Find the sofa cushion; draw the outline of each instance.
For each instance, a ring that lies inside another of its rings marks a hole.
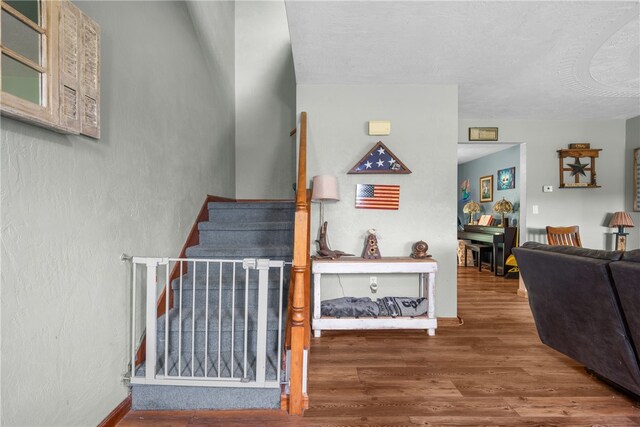
[[[599,259],[611,261],[616,261],[621,259],[623,255],[623,252],[613,251],[606,251],[572,246],[550,245],[534,242],[526,242],[521,247],[530,249],[534,249],[542,251],[566,254],[596,259]]]
[[[640,262],[632,262],[624,261],[616,262],[611,264],[611,270],[614,281],[614,285],[618,293],[619,298],[629,329],[637,353],[640,355]]]
[[[620,259],[621,253],[594,250],[581,248],[552,246],[535,243],[526,243],[522,247],[513,249],[528,293],[529,301],[538,332],[542,342],[572,358],[606,378],[635,393],[640,395],[640,369],[635,351],[632,345],[613,284],[609,266],[613,264],[612,260]]]
[[[631,251],[625,252],[623,254],[622,260],[627,261],[633,262],[640,263],[640,249],[636,249]]]

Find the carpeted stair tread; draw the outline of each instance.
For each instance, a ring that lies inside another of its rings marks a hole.
[[[283,221],[275,220],[273,221],[239,221],[235,222],[231,221],[219,222],[217,221],[201,222],[197,225],[200,231],[269,231],[283,230],[290,231],[295,227],[292,221]]]
[[[206,363],[207,376],[213,379],[218,378],[218,360],[217,353],[209,351],[206,362],[205,359],[204,352],[195,352],[194,355],[196,362],[192,373],[191,356],[191,349],[183,350],[179,361],[178,352],[168,353],[167,373],[171,376],[177,376],[180,369],[182,376],[204,377],[205,367]],[[233,354],[233,376],[231,376],[230,366],[232,366],[231,357],[231,352],[228,350],[221,352],[220,363],[220,379],[243,378],[244,374],[244,353],[240,350],[235,350]],[[269,352],[265,360],[266,364],[265,378],[268,380],[275,380],[277,376],[277,352]],[[254,380],[256,377],[255,372],[255,368],[257,360],[255,352],[247,351],[247,378]],[[160,375],[164,375],[164,353],[160,352],[156,366],[156,374]],[[135,377],[144,377],[146,373],[146,362],[136,368]]]
[[[267,209],[271,210],[276,209],[288,209],[294,211],[295,209],[295,201],[281,201],[279,202],[208,202],[208,210],[221,209]]]

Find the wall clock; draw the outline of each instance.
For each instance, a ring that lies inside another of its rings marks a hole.
[[[596,160],[599,156],[601,149],[581,148],[558,149],[559,161],[560,188],[600,188],[597,184],[596,167]]]

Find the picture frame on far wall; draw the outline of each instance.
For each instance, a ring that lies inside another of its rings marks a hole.
[[[479,184],[480,202],[493,202],[493,174],[488,176],[484,176],[479,179]]]
[[[515,189],[515,167],[511,167],[503,169],[497,171],[497,181],[496,186],[498,191],[502,190]]]
[[[633,174],[634,172],[633,181],[633,190],[634,200],[633,207],[634,211],[640,211],[640,148],[636,148],[634,151],[633,166]]]
[[[469,130],[469,141],[498,141],[498,127],[470,127]]]

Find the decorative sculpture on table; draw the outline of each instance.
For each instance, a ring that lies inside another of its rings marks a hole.
[[[415,242],[412,246],[412,252],[410,256],[415,259],[422,259],[431,257],[432,256],[427,254],[428,247],[427,243],[421,240],[422,241]]]
[[[369,229],[366,237],[365,242],[362,258],[369,259],[380,259],[381,255],[378,246],[377,238],[375,229]]]
[[[319,240],[316,240],[319,248],[317,252],[317,258],[325,258],[336,259],[342,256],[354,256],[353,254],[349,254],[339,250],[333,250],[329,248],[327,241],[327,222],[325,221],[321,227]]]

